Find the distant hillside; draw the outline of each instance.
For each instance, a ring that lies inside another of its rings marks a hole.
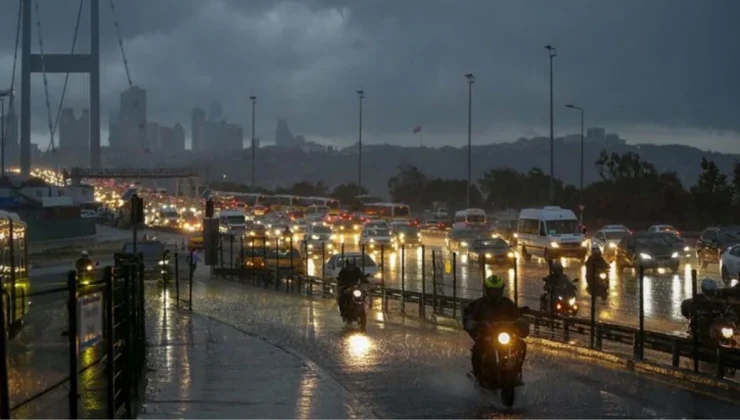
[[[265,147],[258,150],[257,184],[268,187],[291,185],[299,181],[322,181],[330,185],[357,181],[357,151],[306,152],[296,149]],[[363,147],[363,184],[374,194],[388,197],[387,180],[396,173],[398,165],[404,163],[414,165],[430,177],[453,178],[462,179],[466,178],[467,150],[462,148],[414,148],[385,145],[368,145]],[[689,186],[694,184],[699,173],[699,164],[702,156],[714,160],[721,169],[729,174],[733,164],[740,156],[703,151],[693,147],[674,145],[663,146],[651,145],[627,145],[616,143],[605,145],[585,143],[585,184],[595,181],[599,178],[594,163],[602,149],[612,152],[623,153],[629,151],[637,152],[646,160],[652,162],[660,171],[676,171],[684,184]],[[549,170],[549,141],[545,138],[523,139],[516,142],[472,147],[472,174],[475,181],[485,172],[494,167],[509,167],[523,171],[536,167],[541,167],[546,174]],[[251,152],[247,149],[241,154],[234,154],[224,158],[197,163],[205,180],[207,171],[211,180],[225,175],[231,180],[249,184],[251,170],[250,166]],[[556,138],[555,147],[555,175],[569,184],[578,185],[580,170],[580,143]]]

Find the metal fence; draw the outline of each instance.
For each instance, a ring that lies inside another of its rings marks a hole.
[[[47,417],[62,417],[66,406],[68,418],[90,417],[107,418],[135,418],[137,403],[143,395],[142,381],[146,368],[145,353],[144,274],[141,258],[131,254],[115,254],[115,265],[102,268],[102,278],[80,283],[75,270],[66,274],[66,286],[49,288],[30,292],[28,297],[35,305],[25,315],[23,328],[30,337],[48,325],[58,325],[62,330],[62,341],[49,343],[30,343],[35,345],[52,344],[48,356],[22,364],[10,350],[19,345],[13,341],[24,339],[24,334],[8,340],[5,321],[0,323],[0,418]],[[34,411],[31,406],[44,406],[47,411]],[[4,307],[0,316],[5,317],[8,309]],[[25,393],[14,392],[25,387]]]
[[[688,358],[693,362],[690,370],[700,372],[700,362],[712,364],[710,368],[717,377],[722,378],[740,368],[740,351],[734,348],[706,346],[695,338],[687,338],[645,329],[644,270],[640,269],[638,278],[639,302],[637,325],[628,326],[599,321],[596,316],[597,299],[591,296],[591,310],[588,318],[564,317],[549,311],[527,309],[525,316],[531,322],[533,335],[586,347],[596,350],[628,356],[640,361],[647,360],[680,368],[681,358]],[[292,253],[278,252],[294,245],[289,238],[282,243],[278,238],[255,247],[255,242],[245,244],[243,240],[225,237],[219,248],[219,260],[213,268],[213,274],[232,279],[241,279],[253,285],[312,296],[334,295],[336,282],[325,264],[331,255],[345,256],[344,247],[330,250],[323,246],[314,252],[322,265],[313,269],[315,275],[308,275],[308,258],[295,257]],[[440,250],[421,247],[421,290],[406,290],[406,270],[405,247],[393,250],[401,254],[400,271],[400,287],[390,288],[385,285],[387,248],[374,249],[380,268],[376,286],[371,287],[370,296],[380,300],[380,307],[387,311],[391,305],[405,313],[409,307],[417,307],[419,316],[426,317],[448,318],[457,322],[461,321],[462,309],[474,298],[457,295],[461,288],[458,283],[457,254],[444,256]],[[519,280],[515,260],[512,284],[508,289],[512,300],[519,304]],[[692,274],[692,297],[696,296],[696,270]],[[481,278],[485,275],[485,264],[480,264]],[[364,257],[366,250],[362,245],[360,252]],[[471,285],[467,284],[465,290],[470,291]],[[478,289],[482,296],[482,284]],[[693,337],[699,337],[694,330]]]

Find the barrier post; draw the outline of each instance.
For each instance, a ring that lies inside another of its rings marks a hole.
[[[697,272],[694,268],[691,272],[691,289],[692,297],[691,320],[692,347],[693,365],[694,372],[699,372],[699,346],[698,327],[697,312],[696,308],[697,306],[696,302],[697,292]]]
[[[513,267],[514,275],[514,285],[513,289],[514,293],[514,301],[517,306],[518,306],[519,301],[518,296],[519,295],[518,290],[518,259],[515,255],[514,260],[514,269]]]
[[[453,318],[457,318],[457,269],[456,271],[457,265],[457,253],[453,251],[452,256],[452,260],[453,282],[453,288],[452,292],[453,296]]]
[[[4,419],[10,419],[10,404],[8,380],[7,362],[6,321],[10,326],[10,320],[6,318],[6,312],[4,307],[0,312],[0,356],[3,360],[0,360],[0,416]],[[10,304],[9,295],[6,295],[4,288],[0,297],[0,307],[5,302],[9,308]],[[9,299],[1,299],[5,296],[8,296]]]
[[[322,241],[321,254],[321,274],[322,280],[326,278],[325,267],[325,260],[326,262],[325,253],[325,245]]]
[[[437,265],[436,260],[437,256],[436,251],[432,248],[432,289],[433,287],[432,294],[432,300],[433,312],[436,316],[438,310],[437,293],[437,279],[439,274],[437,271]]]
[[[405,260],[406,262],[405,253],[405,245],[402,245],[401,248],[401,311],[405,313]]]
[[[192,293],[194,273],[195,269],[195,262],[193,254],[194,254],[194,251],[191,251],[191,258],[189,266],[189,286],[188,284],[189,290],[189,310],[192,311],[193,301],[193,293]]]
[[[591,279],[586,279],[587,283],[591,283],[589,288],[591,296],[590,325],[591,328],[590,333],[590,348],[593,349],[595,345],[595,335],[596,313],[596,282],[598,281],[595,277]],[[591,266],[591,270],[586,270],[587,273],[591,273],[594,277],[596,274],[596,263],[594,259],[590,259],[589,263]]]
[[[244,275],[243,277],[246,261],[244,245],[244,237],[242,233],[239,237],[240,241],[239,256],[239,264],[240,278],[244,278]]]
[[[232,234],[229,236],[230,240],[230,268],[232,272],[231,278],[232,277],[233,279],[234,259],[234,235]]]
[[[279,276],[280,257],[279,248],[279,238],[275,238],[275,252],[276,256],[275,261],[275,290],[279,290],[280,281]]]
[[[426,303],[426,286],[425,256],[425,247],[422,243],[421,248],[421,298],[419,304],[419,316],[426,319],[426,313],[425,309]]]
[[[220,256],[221,268],[223,271],[224,265],[224,259],[223,240],[223,235],[219,235],[219,248]]]
[[[287,292],[289,288],[292,293],[294,286],[294,278],[295,272],[294,267],[293,246],[293,240],[292,233],[289,238],[289,249],[288,251],[290,255],[290,280],[289,284],[286,284],[286,292]]]
[[[382,297],[382,310],[387,312],[388,308],[388,304],[386,288],[385,281],[384,282],[385,276],[384,251],[384,246],[382,243],[380,252],[381,262],[380,266],[381,272]]]
[[[174,264],[175,268],[175,276],[176,306],[179,307],[180,300],[179,275],[179,252],[176,251],[174,255],[175,256],[175,260]]]
[[[77,327],[78,319],[77,309],[78,305],[76,271],[69,271],[67,276],[68,294],[68,324],[69,366],[69,390],[68,394],[69,412],[69,419],[78,419],[78,366],[79,344]]]
[[[114,363],[116,347],[115,345],[114,322],[114,307],[113,298],[114,294],[113,275],[113,268],[109,266],[104,268],[105,286],[105,293],[104,297],[105,311],[105,337],[106,355],[106,377],[107,385],[106,389],[107,409],[107,418],[111,419],[115,418],[115,367]]]
[[[10,272],[10,290],[9,294],[10,300],[9,304],[11,317],[9,318],[8,325],[11,332],[10,334],[14,334],[16,326],[17,316],[16,274],[14,228],[14,223],[12,218],[8,217],[9,225],[9,256],[10,262],[9,266]]]
[[[639,270],[639,322],[637,356],[637,360],[643,360],[644,356],[644,267],[641,263]]]

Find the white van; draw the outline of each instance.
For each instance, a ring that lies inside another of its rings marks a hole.
[[[522,257],[526,260],[530,260],[532,255],[539,256],[545,259],[564,257],[584,260],[588,250],[588,242],[581,230],[579,222],[573,211],[556,206],[547,206],[541,209],[523,209],[520,213],[517,226],[517,240]]]
[[[246,217],[242,211],[228,210],[224,210],[219,213],[219,229],[221,233],[230,234],[239,234],[244,233],[246,226]]]

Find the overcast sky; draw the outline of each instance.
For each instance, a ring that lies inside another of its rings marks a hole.
[[[365,91],[363,140],[412,145],[464,144],[467,126],[467,88],[464,73],[477,75],[473,91],[474,143],[513,141],[520,136],[549,135],[548,57],[544,44],[557,46],[555,62],[555,135],[578,131],[578,113],[563,106],[571,102],[586,108],[586,125],[600,125],[635,143],[683,143],[714,150],[740,152],[740,57],[735,43],[740,37],[740,0],[697,0],[543,0],[539,1],[455,0],[117,0],[117,8],[133,83],[148,90],[148,120],[166,124],[183,123],[189,136],[191,107],[221,101],[226,119],[242,124],[250,133],[251,115],[250,94],[259,96],[257,134],[266,142],[273,142],[277,117],[287,118],[293,133],[342,145],[355,141],[358,122],[357,88]],[[104,140],[107,136],[108,109],[117,108],[120,93],[127,85],[108,0],[101,0],[101,70]],[[38,0],[45,52],[69,52],[79,0]],[[10,84],[18,0],[0,0],[0,84]],[[33,76],[33,140],[48,143],[47,115],[41,74]],[[65,105],[80,109],[87,106],[87,75],[72,75]],[[48,75],[52,111],[58,106],[64,75]],[[83,13],[78,51],[88,51],[89,12]],[[423,136],[410,134],[416,125],[423,125]],[[34,15],[34,53],[39,49]]]

